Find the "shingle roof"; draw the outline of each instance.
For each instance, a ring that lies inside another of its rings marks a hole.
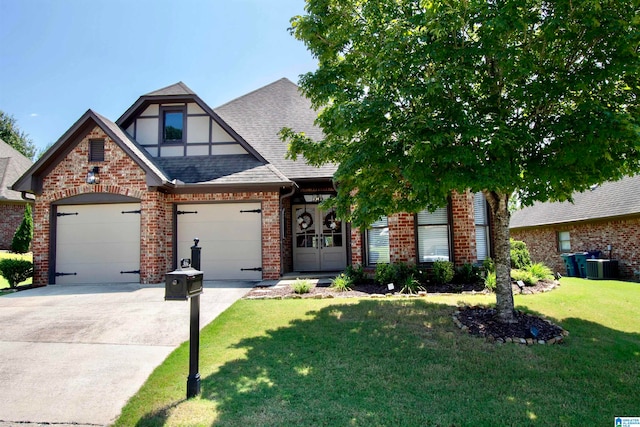
[[[156,90],[143,96],[170,96],[179,95],[177,96],[184,95],[196,95],[190,88],[180,81],[178,83]]]
[[[331,178],[336,169],[335,165],[326,165],[319,168],[308,165],[302,157],[295,161],[286,159],[287,144],[280,140],[278,134],[283,127],[288,127],[298,132],[303,132],[312,139],[319,140],[323,138],[322,132],[314,123],[317,113],[312,109],[310,101],[303,96],[296,85],[287,79],[283,78],[214,109],[217,114],[246,141],[268,161],[290,179],[319,178]]]
[[[597,219],[630,215],[640,215],[640,174],[632,177],[627,177],[615,182],[607,182],[593,189],[580,193],[575,193],[573,197],[575,203],[565,202],[556,202],[536,203],[529,207],[524,208],[513,213],[510,222],[510,228],[518,228]]]
[[[24,202],[21,196],[21,193],[10,189],[14,182],[18,180],[23,173],[31,167],[32,161],[9,145],[0,138],[0,201],[19,201]]]
[[[213,156],[171,157],[156,158],[155,162],[166,172],[171,179],[176,179],[187,184],[201,183],[212,184],[240,184],[245,183],[260,184],[283,183],[290,182],[285,177],[272,167],[261,162],[251,155],[245,154],[241,155]]]

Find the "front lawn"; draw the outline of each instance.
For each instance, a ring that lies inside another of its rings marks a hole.
[[[0,251],[0,260],[7,258],[21,259],[25,259],[31,261],[32,261],[32,253],[22,254],[18,254],[5,251]],[[6,279],[0,274],[0,290],[10,287]],[[20,285],[32,284],[32,278],[30,278],[25,281],[19,284]],[[1,295],[2,290],[0,294]]]
[[[479,304],[494,302],[492,295],[456,295],[409,299],[341,299],[241,300],[202,330],[200,366],[202,397],[185,400],[188,365],[188,342],[172,353],[124,408],[116,426],[198,425],[215,426],[349,426],[576,425],[612,425],[616,416],[640,416],[640,309],[640,284],[565,278],[558,289],[538,295],[515,295],[517,308],[543,315],[571,332],[561,345],[492,344],[461,332],[450,319],[456,303]]]

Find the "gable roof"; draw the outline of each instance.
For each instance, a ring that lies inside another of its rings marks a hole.
[[[581,193],[573,194],[574,203],[568,202],[548,202],[542,203],[538,202],[533,205],[514,212],[511,217],[510,228],[520,228],[599,219],[636,215],[640,215],[640,174],[632,177],[626,177],[616,182],[608,182]]]
[[[120,128],[116,124],[92,110],[88,110],[64,135],[34,164],[28,169],[12,187],[15,191],[25,191],[39,193],[41,185],[41,179],[57,164],[62,152],[66,153],[72,149],[80,139],[84,137],[88,131],[97,125],[147,173],[147,185],[152,186],[164,186],[171,185],[168,177],[152,160],[145,150],[143,149]]]
[[[144,95],[144,97],[171,96],[176,96],[197,95],[187,86],[181,81],[177,83],[157,90],[156,90]]]
[[[279,139],[278,134],[283,127],[288,127],[298,132],[303,132],[309,137],[315,140],[321,140],[323,136],[322,132],[314,123],[318,113],[312,109],[310,101],[302,95],[297,86],[285,77],[275,82],[240,97],[214,109],[219,116],[270,163],[290,179],[331,178],[337,168],[335,165],[325,165],[319,168],[307,164],[302,155],[295,161],[286,159],[287,149],[287,144]]]
[[[18,180],[22,174],[30,168],[33,162],[28,158],[1,139],[0,140],[0,201],[16,201],[25,202],[20,192],[10,189],[14,182]]]

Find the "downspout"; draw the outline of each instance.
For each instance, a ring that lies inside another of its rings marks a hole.
[[[286,236],[285,228],[286,226],[286,219],[285,210],[283,206],[283,202],[285,198],[290,197],[294,194],[299,187],[294,181],[291,187],[291,192],[281,195],[279,200],[280,202],[280,213],[281,217],[280,224],[280,249],[281,261],[280,276],[282,276],[284,272],[284,244]]]

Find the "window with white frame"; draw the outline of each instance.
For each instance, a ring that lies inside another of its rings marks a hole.
[[[482,261],[490,257],[490,235],[489,218],[486,200],[482,192],[474,193],[474,217],[476,237],[477,260]]]
[[[368,265],[373,265],[381,263],[390,263],[389,246],[389,235],[388,220],[386,216],[383,216],[377,221],[373,223],[366,233],[367,249],[367,261]]]
[[[558,239],[559,251],[562,252],[567,252],[571,251],[570,238],[570,232],[566,231],[560,231],[562,232],[558,232]]]
[[[417,214],[418,261],[422,263],[429,263],[438,260],[443,260],[447,261],[450,259],[449,218],[447,207],[443,207],[431,212],[424,210]]]

